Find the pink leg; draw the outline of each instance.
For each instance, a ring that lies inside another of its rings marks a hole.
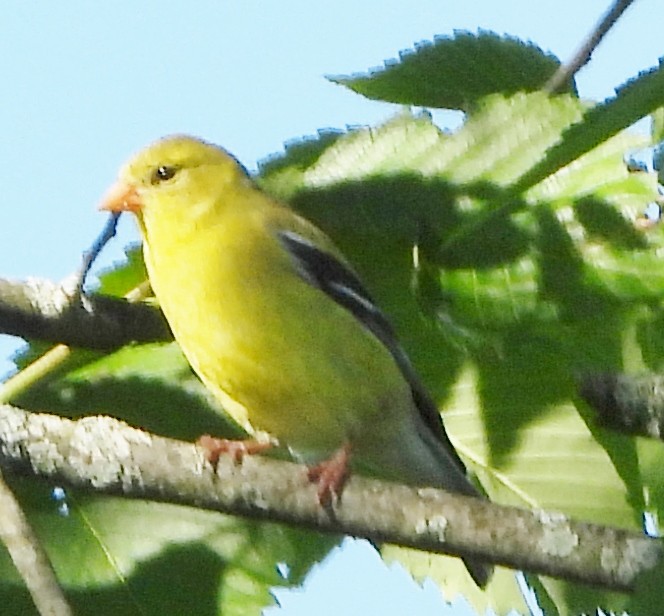
[[[209,435],[203,435],[197,440],[197,444],[206,451],[206,457],[211,464],[215,467],[222,454],[229,454],[233,459],[237,463],[241,462],[244,456],[263,452],[272,447],[272,443],[260,441],[253,439],[237,440],[216,438]]]
[[[334,497],[338,498],[350,473],[349,462],[350,462],[351,446],[347,443],[335,452],[331,457],[308,469],[308,477],[310,481],[317,484],[317,492],[319,503],[323,506],[329,505]]]

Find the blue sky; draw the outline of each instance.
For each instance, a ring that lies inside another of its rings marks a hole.
[[[458,29],[487,29],[533,41],[566,60],[608,5],[608,0],[529,0],[452,2],[443,0],[381,0],[321,2],[236,0],[189,3],[120,0],[105,3],[62,0],[56,4],[5,0],[0,8],[0,67],[5,91],[1,100],[0,183],[4,189],[0,206],[0,276],[19,278],[36,276],[60,279],[74,270],[105,219],[94,207],[122,161],[133,151],[160,136],[177,132],[193,133],[226,146],[252,170],[266,155],[281,150],[284,142],[330,127],[376,124],[397,111],[390,105],[372,102],[324,80],[324,74],[347,74],[378,66],[415,42]],[[420,614],[445,614],[433,588],[423,593],[400,572],[387,573],[367,548],[356,546],[344,550],[313,574],[305,591],[282,596],[285,616],[315,613],[404,613],[404,605]],[[615,85],[656,63],[662,51],[660,31],[664,16],[661,0],[640,0],[630,9],[577,79],[581,96],[597,100],[611,95]],[[122,245],[138,238],[130,221],[122,221],[120,239],[108,250],[103,262],[120,258]],[[18,342],[0,335],[0,375],[11,368],[7,358]],[[376,588],[371,604],[367,605],[367,587]]]

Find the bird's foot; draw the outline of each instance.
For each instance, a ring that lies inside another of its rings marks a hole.
[[[265,451],[271,448],[274,445],[268,441],[261,441],[254,439],[248,439],[240,440],[217,438],[207,435],[203,435],[197,440],[196,444],[205,450],[207,460],[216,468],[219,459],[222,454],[229,454],[235,463],[241,463],[245,455],[251,455]]]
[[[350,473],[349,465],[351,452],[350,444],[346,444],[335,452],[331,457],[308,469],[308,479],[312,482],[317,484],[317,494],[320,505],[326,507],[330,505],[332,501],[340,496],[344,485]]]

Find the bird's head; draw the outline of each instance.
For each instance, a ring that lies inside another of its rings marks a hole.
[[[188,136],[170,136],[162,139],[135,154],[121,169],[117,181],[107,192],[100,205],[100,209],[116,212],[130,211],[136,214],[143,234],[154,219],[167,217],[172,221],[191,221],[217,207],[223,207],[223,195],[250,182],[247,172],[235,158],[223,149],[199,139]]]

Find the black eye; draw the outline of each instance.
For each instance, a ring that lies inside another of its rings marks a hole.
[[[177,171],[176,167],[164,165],[161,165],[154,170],[152,174],[151,180],[152,184],[156,184],[173,178]]]

